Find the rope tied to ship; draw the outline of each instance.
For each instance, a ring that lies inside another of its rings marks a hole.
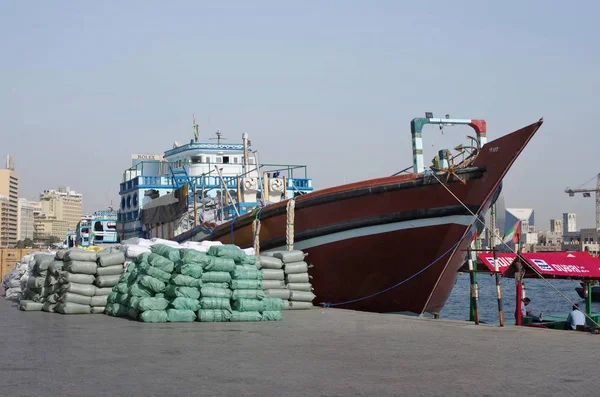
[[[295,206],[295,199],[290,199],[287,204],[287,213],[286,236],[286,246],[288,251],[293,250],[294,244],[294,228]]]
[[[237,217],[235,217],[232,221],[230,225],[230,232],[231,244],[234,244],[234,226],[235,222],[237,219]]]
[[[469,207],[456,196],[437,176],[433,173],[434,178],[453,196],[455,200],[461,204],[469,213],[475,217],[475,219],[485,227],[486,227],[485,223],[474,214]],[[549,285],[560,295],[572,305],[575,306],[576,304],[570,299],[553,284],[548,280],[533,266],[529,266],[537,275],[541,279]],[[518,253],[498,236],[492,230],[492,237],[499,240],[506,248],[518,257],[520,257],[519,253]],[[582,312],[591,322],[597,326],[600,325],[586,313]]]
[[[261,225],[260,218],[261,212],[263,207],[261,207],[258,211],[252,224],[253,236],[254,234],[253,241],[253,247],[255,251],[255,255],[259,255],[260,253],[260,241],[259,237]]]

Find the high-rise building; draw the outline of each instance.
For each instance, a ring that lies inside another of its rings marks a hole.
[[[5,197],[2,206],[2,216],[0,219],[0,246],[7,247],[15,247],[18,235],[17,231],[18,227],[18,194],[19,180],[18,175],[14,169],[14,165],[11,155],[7,156],[6,169],[0,169],[0,196]]]
[[[19,198],[18,203],[18,240],[22,241],[26,239],[34,239],[34,223],[35,217],[41,213],[41,206],[40,202],[31,201],[24,198]]]
[[[563,220],[562,224],[563,228],[563,236],[565,237],[569,235],[570,234],[575,233],[577,232],[576,223],[576,214],[574,213],[563,213]]]
[[[559,219],[551,219],[550,222],[550,232],[555,233],[562,233],[562,221]]]
[[[50,235],[62,239],[66,238],[67,231],[74,230],[77,224],[81,219],[82,215],[82,194],[73,191],[68,187],[59,187],[59,190],[45,190],[40,195],[41,212],[40,216],[36,218],[35,223],[36,234],[39,239]]]

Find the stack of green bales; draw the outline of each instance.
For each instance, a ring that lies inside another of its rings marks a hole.
[[[257,268],[258,257],[247,255],[237,247],[232,245],[217,245],[210,247],[208,254],[191,249],[180,249],[164,245],[153,245],[151,253],[143,253],[136,257],[126,270],[108,298],[106,313],[115,316],[127,316],[145,322],[188,322],[196,320],[204,322],[280,320],[284,303],[281,299],[266,298],[261,288],[262,273]]]

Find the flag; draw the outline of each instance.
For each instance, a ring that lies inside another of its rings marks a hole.
[[[591,197],[591,194],[589,193],[583,193],[583,197]]]
[[[520,238],[520,230],[521,226],[520,224],[520,220],[517,220],[517,221],[506,233],[503,238],[503,243],[507,243],[511,241],[515,244],[519,242]]]

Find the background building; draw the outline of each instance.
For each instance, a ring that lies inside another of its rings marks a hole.
[[[41,211],[39,216],[35,218],[35,230],[36,238],[41,239],[54,236],[62,241],[66,238],[66,233],[75,229],[77,224],[80,220],[82,216],[82,194],[73,191],[68,187],[61,187],[57,190],[45,190],[40,195],[40,199]]]
[[[561,237],[563,232],[562,224],[562,220],[552,219],[550,221],[550,232],[555,233],[560,233]]]
[[[6,160],[6,169],[0,169],[0,196],[4,197],[2,205],[2,215],[0,219],[0,246],[5,247],[15,247],[18,237],[18,194],[19,180],[18,175],[14,169],[14,164],[11,156],[9,155]]]
[[[31,201],[24,198],[18,198],[18,229],[17,233],[18,235],[17,239],[20,241],[24,241],[25,239],[29,239],[33,240],[34,236],[34,220],[41,212],[41,202]]]
[[[576,220],[576,214],[574,213],[563,213],[563,220],[562,224],[563,228],[563,236],[567,236],[571,233],[577,233]]]

